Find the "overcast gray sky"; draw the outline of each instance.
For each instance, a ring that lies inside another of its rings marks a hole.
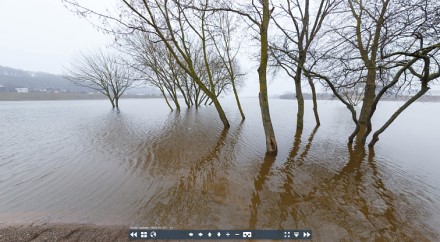
[[[74,15],[66,9],[60,0],[17,0],[13,1],[2,1],[0,9],[0,65],[16,68],[34,71],[42,71],[57,74],[62,74],[63,68],[75,54],[82,50],[97,48],[111,42],[111,37],[100,33],[86,20]]]
[[[112,37],[99,32],[86,20],[75,15],[66,9],[60,0],[16,0],[12,1],[2,1],[0,9],[0,65],[20,69],[32,71],[40,71],[58,74],[63,74],[63,68],[67,66],[73,57],[81,51],[85,52],[104,47],[112,43]],[[254,63],[250,63],[247,57],[241,57],[243,68],[247,70],[247,75],[245,87],[241,92],[241,96],[258,96],[258,77]],[[294,88],[293,81],[280,75],[276,80],[270,81],[269,90],[269,95],[282,94],[287,91],[292,92]],[[110,0],[93,0],[93,2],[87,1],[87,3],[96,6],[108,5]]]

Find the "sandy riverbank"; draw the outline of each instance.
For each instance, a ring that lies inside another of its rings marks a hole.
[[[21,241],[128,241],[128,231],[129,227],[123,226],[103,226],[87,224],[45,224],[41,225],[0,225],[0,242]]]

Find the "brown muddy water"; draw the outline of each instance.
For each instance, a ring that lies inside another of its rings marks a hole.
[[[357,146],[347,147],[346,140],[353,128],[348,110],[338,102],[320,101],[321,127],[314,129],[314,120],[308,103],[305,129],[301,133],[295,132],[296,108],[293,100],[271,100],[271,111],[280,151],[276,158],[265,156],[264,138],[257,98],[242,99],[247,118],[243,124],[232,100],[222,100],[227,111],[232,127],[225,132],[213,107],[170,112],[162,100],[123,100],[120,112],[112,111],[105,100],[77,101],[0,102],[0,223],[59,222],[161,227],[172,227],[176,229],[313,229],[314,240],[395,240],[440,241],[440,103],[417,103],[404,113],[382,136],[374,151]],[[374,123],[376,127],[402,103],[386,102],[380,106]]]

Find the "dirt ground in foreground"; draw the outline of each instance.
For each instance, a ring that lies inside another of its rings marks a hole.
[[[84,224],[47,224],[43,225],[0,225],[0,242],[31,241],[128,241],[128,231],[129,227],[121,226],[103,226]]]

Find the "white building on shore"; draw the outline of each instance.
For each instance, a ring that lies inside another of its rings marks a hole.
[[[29,89],[27,88],[16,88],[14,89],[18,92],[16,93],[28,93],[29,91]]]

